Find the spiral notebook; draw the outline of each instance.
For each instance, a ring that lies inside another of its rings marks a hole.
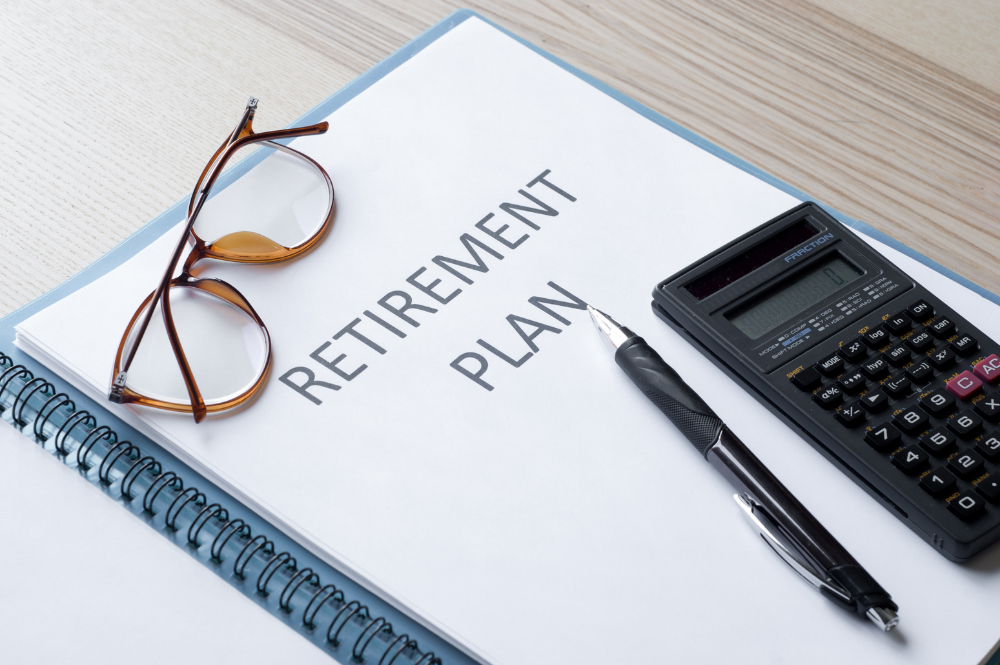
[[[239,285],[269,325],[276,355],[272,378],[261,398],[241,414],[195,425],[190,419],[87,401],[102,400],[119,331],[150,288],[149,265],[160,265],[183,212],[175,207],[75,280],[4,322],[17,328],[17,343],[75,387],[63,396],[21,351],[9,350],[0,383],[8,417],[161,528],[331,653],[368,662],[625,662],[771,660],[915,662],[980,659],[997,641],[1000,552],[991,552],[969,567],[956,567],[931,551],[731,381],[658,322],[647,307],[652,284],[720,244],[797,204],[804,196],[468,12],[458,12],[299,121],[332,123],[328,135],[294,145],[323,164],[337,187],[338,211],[332,232],[314,252],[274,273],[215,266],[212,274]],[[890,641],[810,593],[746,533],[723,484],[657,413],[635,398],[587,322],[584,301],[606,306],[641,331],[781,477],[809,479],[791,488],[891,590],[913,629]],[[979,310],[966,315],[986,330],[1000,332],[996,296],[979,295],[874,239],[870,241],[924,282]],[[343,353],[338,389],[309,382]],[[941,617],[936,602],[961,603],[967,613]],[[355,327],[375,346],[344,332]],[[98,318],[101,326],[65,326]]]

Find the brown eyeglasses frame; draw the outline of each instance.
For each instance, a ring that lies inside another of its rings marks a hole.
[[[270,263],[287,260],[305,253],[318,243],[332,223],[335,207],[332,181],[323,167],[307,155],[274,141],[326,133],[328,122],[302,127],[258,133],[253,132],[252,123],[257,104],[257,98],[250,98],[240,122],[215,153],[199,177],[189,201],[186,229],[179,240],[157,289],[148,296],[130,320],[116,354],[109,400],[124,404],[135,404],[176,412],[193,413],[196,422],[201,422],[208,414],[230,410],[246,403],[263,387],[271,365],[270,336],[264,323],[250,304],[235,287],[222,280],[193,278],[190,270],[203,258],[242,263]],[[315,233],[299,245],[287,248],[255,232],[241,231],[228,234],[207,245],[194,231],[194,224],[220,174],[231,157],[240,149],[256,143],[266,143],[272,148],[294,155],[312,164],[324,176],[330,195],[330,207],[322,224]],[[171,313],[169,293],[172,287],[200,290],[225,301],[244,312],[259,325],[263,333],[266,349],[265,366],[256,380],[246,391],[224,402],[206,405],[182,347]],[[188,392],[190,404],[176,403],[145,396],[126,386],[127,373],[156,308],[159,303],[168,338]],[[193,245],[178,276],[173,276],[184,249],[193,240]],[[144,317],[128,351],[126,347],[134,326],[145,311]]]

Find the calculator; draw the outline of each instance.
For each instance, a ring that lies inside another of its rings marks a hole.
[[[939,552],[953,561],[967,560],[1000,538],[1000,346],[816,205],[807,202],[768,222],[656,285],[652,309],[769,408]]]

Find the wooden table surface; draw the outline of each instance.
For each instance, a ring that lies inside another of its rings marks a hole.
[[[471,0],[467,6],[816,198],[880,229],[992,291],[1000,293],[1000,271],[994,258],[1000,249],[1000,4],[992,0],[624,0],[611,2]],[[206,159],[231,128],[250,93],[261,97],[257,128],[282,127],[457,7],[443,0],[419,0],[407,4],[376,0],[178,0],[168,3],[131,3],[120,0],[0,2],[0,316],[9,313],[77,272],[171,204],[186,196]]]

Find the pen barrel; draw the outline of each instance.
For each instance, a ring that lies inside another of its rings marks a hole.
[[[705,458],[736,488],[761,506],[771,520],[780,530],[783,538],[818,571],[839,583],[850,594],[851,602],[847,603],[831,594],[826,595],[846,608],[863,616],[871,607],[898,609],[890,596],[834,537],[728,428],[724,428],[717,444],[713,445]]]
[[[773,522],[781,529],[783,535],[794,544],[814,567],[823,571],[842,565],[857,565],[856,561],[846,550],[784,485],[774,476],[752,452],[734,435],[727,428],[715,446],[709,452],[706,459],[741,493],[745,493],[764,509]]]
[[[615,356],[616,362],[635,384],[671,421],[704,456],[718,439],[724,427],[723,422],[712,410],[654,350],[639,336],[628,338],[617,350]]]

